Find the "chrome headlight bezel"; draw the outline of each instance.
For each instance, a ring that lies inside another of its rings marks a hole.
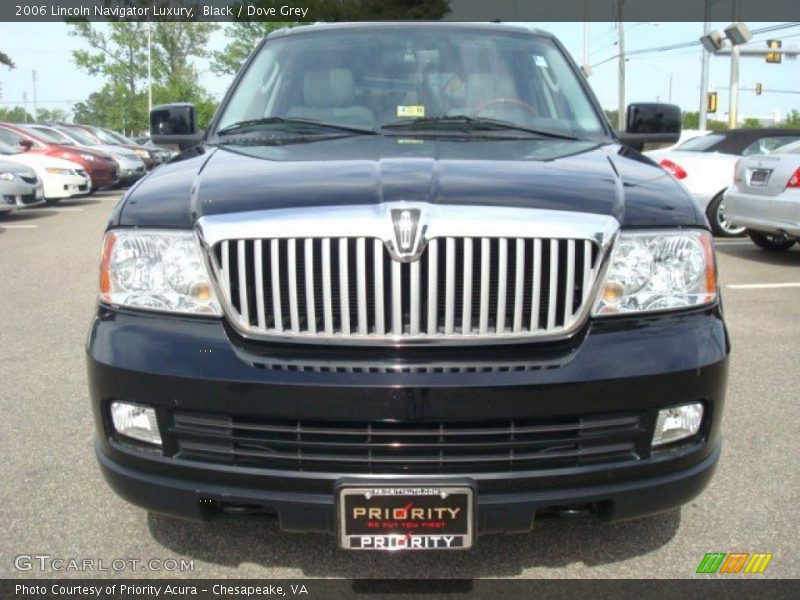
[[[638,314],[669,312],[707,306],[714,303],[718,297],[716,265],[711,232],[700,229],[640,229],[621,231],[614,243],[591,315],[600,318]]]
[[[222,313],[202,247],[195,231],[152,229],[114,229],[107,232],[104,239],[99,282],[99,302],[106,305],[144,311],[210,317],[221,317]]]

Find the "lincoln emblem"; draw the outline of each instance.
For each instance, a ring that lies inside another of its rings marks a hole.
[[[405,254],[409,254],[413,253],[417,239],[420,217],[420,209],[393,209],[391,212],[398,252]]]

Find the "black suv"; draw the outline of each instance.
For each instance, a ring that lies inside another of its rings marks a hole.
[[[583,77],[559,42],[548,34],[513,25],[384,23],[310,26],[272,32],[248,58],[205,133],[196,131],[193,106],[180,104],[156,107],[150,116],[153,142],[178,144],[184,151],[129,190],[112,215],[103,246],[98,309],[88,339],[88,370],[97,431],[96,454],[106,479],[119,495],[151,511],[201,519],[228,514],[276,517],[283,529],[333,533],[345,549],[467,548],[481,533],[530,531],[536,514],[595,514],[604,519],[633,518],[671,509],[695,497],[707,485],[718,459],[729,344],[720,304],[712,239],[703,212],[672,177],[636,150],[645,141],[671,141],[680,129],[677,106],[648,104],[630,105],[625,133],[614,133]]]

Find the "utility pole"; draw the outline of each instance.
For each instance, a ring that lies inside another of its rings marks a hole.
[[[149,115],[152,110],[152,60],[151,55],[152,33],[152,23],[148,21],[147,26],[148,52],[147,72],[148,80],[148,118],[149,120]]]
[[[669,81],[668,102],[672,104],[672,98],[673,78],[673,72],[669,72]]]
[[[738,101],[739,69],[739,56],[740,52],[737,44],[732,44],[731,52],[730,73],[729,113],[728,125],[730,129],[736,128],[738,120]],[[733,8],[733,23],[739,23],[739,0],[732,0]]]
[[[625,130],[625,54],[624,37],[623,14],[623,8],[624,0],[618,0],[617,6],[618,14],[619,53],[618,76],[618,130]]]
[[[32,70],[32,76],[33,98],[33,118],[34,122],[38,122],[37,107],[37,93],[36,89],[37,79],[37,75],[36,70]]]
[[[700,87],[700,104],[698,128],[702,131],[706,129],[707,121],[707,112],[706,114],[709,71],[709,66],[710,54],[703,46],[702,53],[701,80]],[[706,36],[710,33],[710,0],[704,0],[704,22],[703,35]]]
[[[590,35],[589,26],[590,28],[589,19],[589,0],[585,0],[585,10],[584,33],[583,56],[583,67],[585,71],[589,65],[589,41]]]
[[[27,92],[23,91],[23,105],[24,115],[28,114],[28,99]],[[26,116],[24,117],[27,118]]]

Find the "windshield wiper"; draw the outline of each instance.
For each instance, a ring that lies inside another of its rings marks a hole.
[[[216,132],[216,135],[223,136],[235,133],[242,133],[242,130],[264,126],[277,125],[297,125],[305,127],[322,128],[361,134],[376,134],[376,130],[335,123],[330,123],[309,119],[285,117],[274,116],[269,117],[239,121]]]
[[[538,136],[568,140],[579,140],[576,136],[522,126],[512,122],[484,117],[474,117],[466,115],[444,115],[442,116],[417,118],[412,120],[400,120],[388,122],[381,125],[379,129],[398,130],[417,130],[434,129],[440,125],[465,125],[468,131],[475,131],[479,130],[490,131],[510,130],[533,134]]]

